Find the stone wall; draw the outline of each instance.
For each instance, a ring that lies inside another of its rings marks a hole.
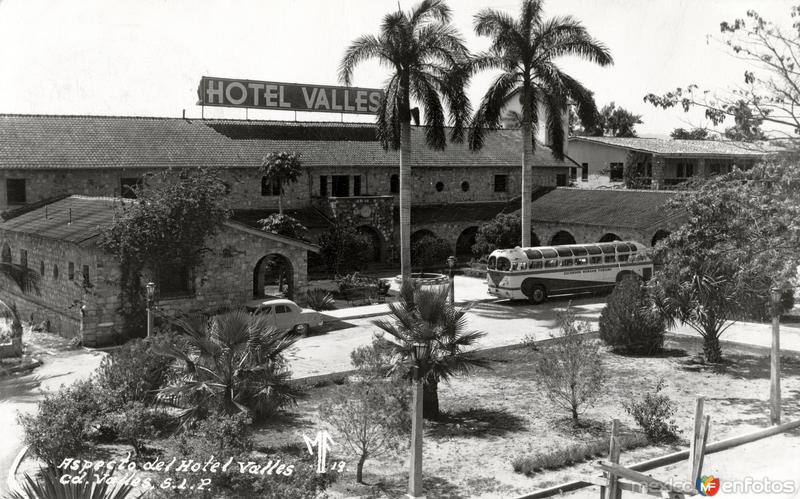
[[[392,259],[395,253],[393,216],[394,210],[394,198],[390,196],[363,196],[359,197],[339,198],[328,198],[328,204],[331,214],[338,222],[358,228],[365,228],[368,232],[378,234],[380,260],[385,262]]]

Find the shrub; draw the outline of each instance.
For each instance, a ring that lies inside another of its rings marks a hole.
[[[310,308],[317,311],[331,310],[335,309],[334,299],[331,293],[325,289],[315,288],[306,291],[306,300],[309,307]]]
[[[569,306],[560,316],[561,324],[560,328],[561,334],[555,342],[540,348],[536,354],[534,369],[538,383],[552,402],[570,411],[574,422],[578,422],[578,416],[582,409],[591,406],[600,394],[607,376],[596,341],[586,335],[590,330],[589,324],[583,321],[577,321],[574,313]]]
[[[436,266],[445,266],[448,258],[451,253],[450,245],[444,240],[434,236],[428,235],[420,238],[411,245],[411,257],[412,265],[423,271]]]
[[[650,355],[660,351],[663,347],[664,342],[665,326],[663,319],[649,311],[649,301],[647,289],[637,278],[625,278],[615,288],[601,314],[599,321],[599,333],[602,340],[615,349]]]
[[[251,450],[252,446],[252,431],[250,426],[253,421],[245,414],[239,413],[234,415],[214,414],[203,420],[197,421],[191,431],[192,434],[203,439],[209,447],[208,450],[216,455],[234,454]]]
[[[297,239],[305,239],[305,235],[309,230],[294,218],[281,214],[273,214],[265,218],[258,221],[264,231],[280,235]]]
[[[674,415],[677,409],[674,401],[667,395],[661,392],[665,386],[665,380],[660,378],[653,391],[646,392],[643,398],[637,401],[625,402],[624,407],[627,413],[631,415],[650,440],[654,442],[673,440],[677,437],[679,430],[675,422]]]
[[[53,467],[41,468],[36,479],[26,474],[21,482],[22,493],[12,490],[7,497],[11,499],[36,499],[40,498],[53,499],[70,499],[74,498],[89,499],[123,499],[133,496],[133,487],[120,481],[112,485],[100,479],[112,477],[115,471],[87,469],[84,480],[79,483],[64,483],[60,481],[66,470]]]
[[[351,362],[362,379],[379,379],[386,378],[395,372],[394,349],[392,343],[381,336],[376,335],[371,344],[358,347],[351,352]]]
[[[122,411],[109,415],[109,419],[116,435],[117,439],[128,443],[132,446],[137,457],[142,455],[144,450],[144,442],[154,437],[165,418],[158,415],[154,409],[148,408],[140,402],[132,402],[125,407]]]
[[[370,252],[372,244],[368,236],[360,233],[353,227],[336,223],[327,233],[320,235],[318,242],[320,249],[320,255],[325,262],[331,274],[337,275],[361,269],[365,261],[364,255]]]
[[[607,456],[609,451],[609,442],[607,438],[603,438],[572,444],[550,452],[534,454],[530,456],[518,456],[511,462],[515,472],[531,476],[538,470],[549,470],[556,469],[596,457]],[[628,435],[619,435],[618,440],[622,451],[647,445],[647,440],[640,434],[632,434]]]
[[[25,442],[35,455],[50,465],[56,466],[66,457],[78,458],[90,448],[90,439],[95,421],[101,412],[101,402],[98,398],[96,389],[91,380],[77,382],[69,386],[63,386],[55,393],[46,395],[38,405],[38,409],[34,415],[19,415],[19,421],[25,433]]]
[[[104,359],[96,372],[96,381],[106,405],[112,410],[118,410],[132,402],[152,403],[155,399],[157,391],[166,382],[172,362],[171,358],[154,353],[147,341],[136,339],[125,344]]]

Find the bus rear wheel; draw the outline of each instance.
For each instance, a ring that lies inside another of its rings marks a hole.
[[[526,290],[526,295],[531,303],[535,304],[539,304],[545,301],[547,297],[547,293],[545,287],[537,284],[532,286]]]

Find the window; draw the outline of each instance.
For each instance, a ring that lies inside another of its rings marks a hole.
[[[584,257],[580,258],[576,258],[575,261],[575,265],[577,266],[581,265],[585,265],[588,263],[588,259]]]
[[[332,183],[332,197],[349,197],[350,193],[349,185],[350,181],[350,176],[346,175],[335,175],[331,177]]]
[[[20,204],[26,204],[26,179],[6,179],[7,197],[7,202],[9,205]]]
[[[320,178],[319,191],[319,195],[323,197],[327,197],[328,195],[328,176],[324,175],[323,174]]]
[[[647,163],[646,170],[646,175],[647,177],[651,177],[653,176],[652,169],[652,165],[651,163]]]
[[[280,182],[276,177],[270,180],[267,176],[263,176],[261,180],[261,196],[280,196]]]
[[[577,168],[575,167],[571,167],[570,170],[570,180],[572,181],[576,181],[577,179]]]
[[[582,163],[581,168],[581,181],[585,182],[588,181],[589,167],[588,163]]]
[[[464,180],[461,184],[461,188],[463,192],[468,192],[470,188],[470,186],[469,182],[465,181]]]
[[[440,181],[435,184],[435,188],[437,192],[442,192],[444,188],[444,186],[443,182]]]
[[[511,267],[511,261],[504,257],[499,257],[497,260],[497,267],[496,267],[498,271],[508,271]]]
[[[690,162],[680,162],[676,164],[676,178],[688,178],[693,177],[693,169],[694,165]]]
[[[68,265],[68,279],[70,280],[74,280],[75,267],[73,262],[69,262]]]
[[[493,256],[491,256],[488,260],[487,264],[487,268],[489,269],[493,269],[495,268],[496,260],[495,262],[496,258]]]
[[[353,176],[353,195],[356,196],[360,196],[361,194],[361,176],[359,175],[355,175],[357,176]]]
[[[44,278],[45,272],[45,266],[44,261],[40,261],[40,271],[39,273],[42,278]]]
[[[568,184],[567,179],[567,175],[565,174],[557,174],[556,177],[556,186],[567,186]]]
[[[2,248],[2,254],[0,258],[3,263],[11,263],[12,261],[12,255],[11,250],[8,244],[4,244]]]
[[[604,260],[606,264],[607,263],[614,263],[616,262],[616,258],[615,255],[606,255]]]
[[[121,197],[125,198],[132,199],[136,198],[136,194],[137,190],[141,189],[143,185],[143,182],[141,178],[120,178],[120,193]]]
[[[598,256],[593,256],[591,257],[590,258],[590,264],[598,264],[602,263],[602,257]]]
[[[399,180],[399,176],[396,174],[392,174],[390,177],[390,192],[391,194],[395,194],[399,193],[400,189]]]
[[[617,258],[618,261],[621,262],[627,262],[629,259],[629,254],[619,254]]]
[[[531,264],[529,265],[531,269],[541,269],[543,266],[543,262],[541,261],[534,261],[529,263]]]
[[[553,268],[558,267],[559,262],[558,259],[549,259],[544,262],[544,267],[547,268]]]
[[[56,280],[59,278],[59,271],[58,266],[54,264],[53,269],[53,279]]]
[[[565,259],[561,261],[561,266],[565,267],[572,266],[573,264],[573,260],[571,259]]]
[[[276,313],[280,314],[283,313],[290,313],[291,311],[289,307],[285,305],[277,305],[276,308]]]
[[[84,286],[88,286],[90,285],[89,266],[87,265],[83,265],[82,270],[83,284]]]
[[[494,192],[507,192],[507,185],[508,175],[494,175]]]
[[[28,264],[28,255],[27,250],[21,248],[20,253],[20,265],[23,267],[27,268]]]
[[[622,181],[624,172],[624,163],[620,162],[611,162],[609,165],[609,171],[610,181]]]
[[[188,295],[192,293],[192,284],[191,273],[187,267],[168,267],[160,270],[157,283],[161,296],[175,296]]]

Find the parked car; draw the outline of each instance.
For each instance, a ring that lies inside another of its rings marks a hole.
[[[322,315],[312,309],[304,309],[292,301],[287,299],[270,299],[266,300],[253,300],[245,303],[245,308],[253,313],[267,316],[270,323],[278,329],[285,330],[294,330],[300,334],[307,334],[311,328],[321,326],[323,322]]]

